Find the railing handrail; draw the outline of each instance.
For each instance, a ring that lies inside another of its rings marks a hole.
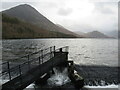
[[[19,58],[13,60],[18,60],[24,58],[24,57],[28,57],[28,56],[36,54],[40,52],[48,49],[53,47],[55,46],[53,46],[43,49],[40,50],[36,52],[34,52],[30,54],[25,55]],[[10,62],[8,61],[1,63],[0,65],[2,65]],[[19,65],[21,65],[21,64],[29,62],[31,60],[27,61],[26,61],[20,64]],[[13,68],[17,66],[19,66],[17,65],[13,67],[11,68]],[[46,54],[48,54],[47,52]],[[45,55],[45,54],[44,53],[44,55]]]
[[[28,55],[23,56],[17,59],[14,60],[18,60],[22,58],[26,57],[30,58],[28,56],[40,53],[40,52],[43,54],[39,55],[41,54],[38,55],[40,56],[35,59],[40,58],[40,60],[44,58],[46,56],[50,54],[50,56],[53,52],[57,52],[56,51],[61,49],[62,48],[66,48],[67,50],[68,46],[63,47],[56,49],[55,50],[55,46],[51,46],[53,47],[46,48],[38,51],[30,54]],[[33,62],[33,63],[37,61],[33,59],[28,59],[30,60],[25,61],[22,63],[17,65],[10,68],[10,63],[8,61],[3,63],[3,64],[7,64],[8,66],[7,65],[8,69],[1,72],[0,71],[0,76],[3,76],[1,75],[5,73],[6,75],[6,73],[9,74],[14,71],[20,69],[21,69],[22,65],[26,65],[29,66],[29,63]],[[47,50],[50,51],[46,53],[42,53],[45,51]],[[11,76],[9,76],[9,77],[11,81]],[[17,72],[20,73],[21,76],[21,72]],[[52,58],[51,56],[50,58]],[[42,63],[44,63],[43,61]],[[40,65],[40,62],[39,63]]]
[[[28,56],[36,54],[42,51],[46,50],[50,48],[54,47],[56,46],[53,46],[43,49],[40,50],[29,54],[27,54],[18,58],[14,59],[14,61],[17,60],[22,59],[20,58],[28,57]],[[8,63],[10,61],[6,61],[2,63],[0,63],[0,65],[2,65]]]

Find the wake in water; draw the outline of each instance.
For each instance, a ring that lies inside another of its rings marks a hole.
[[[51,87],[53,87],[57,88],[58,86],[58,90],[60,88],[64,90],[64,89],[66,90],[65,88],[69,88],[68,90],[76,90],[72,87],[71,86],[71,82],[68,76],[68,73],[67,68],[62,69],[60,68],[55,68],[53,69],[54,73],[47,81],[47,84],[44,86],[39,86],[39,87],[34,84],[32,84],[26,88],[35,88],[34,90],[36,90],[36,88],[42,90],[42,89],[46,88],[44,89],[48,88],[47,89],[51,88],[50,90],[54,89]],[[96,90],[97,88],[100,89],[102,88],[104,90],[109,90],[109,88],[114,88],[111,90],[117,90],[118,86],[118,83],[117,85],[109,83],[110,84],[106,84],[106,81],[105,81],[101,79],[105,76],[96,75],[98,74],[94,75],[94,78],[92,75],[94,74],[90,74],[88,73],[92,72],[91,68],[87,66],[86,65],[86,69],[89,71],[84,72],[80,72],[79,70],[79,74],[80,73],[86,77],[87,78],[84,78],[86,83],[82,90]],[[78,66],[80,70],[83,69],[85,69],[85,66],[81,66],[83,67],[81,68]],[[97,78],[101,81],[100,82],[96,80]],[[114,78],[111,78],[111,82],[112,82]],[[97,69],[99,72],[100,73],[101,73],[100,70]],[[90,70],[90,71],[88,70],[89,68]],[[112,74],[114,73],[112,72],[111,72]],[[103,72],[103,67],[102,70]],[[29,89],[24,89],[27,90]],[[96,70],[96,68],[94,69]],[[85,74],[82,74],[83,73]],[[64,86],[66,87],[63,87]],[[96,89],[93,89],[94,88]]]
[[[70,82],[70,80],[68,76],[68,73],[67,68],[62,69],[64,70],[59,70],[59,68],[53,68],[54,74],[47,80],[48,84],[48,85],[53,86],[60,86]]]

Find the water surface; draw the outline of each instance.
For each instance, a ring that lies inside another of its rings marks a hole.
[[[76,64],[85,65],[99,65],[114,66],[118,66],[118,40],[116,39],[19,39],[15,40],[3,40],[3,61],[8,60],[14,59],[15,58],[19,58],[21,56],[37,51],[44,48],[52,46],[56,46],[56,48],[62,47],[65,46],[69,46],[69,60],[73,60]]]

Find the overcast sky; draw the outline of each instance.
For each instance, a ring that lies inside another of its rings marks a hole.
[[[32,6],[51,21],[56,24],[59,24],[72,31],[76,31],[87,32],[91,31],[96,30],[103,32],[105,32],[113,30],[118,30],[118,1],[120,0],[33,0],[35,1],[31,0],[2,0],[2,7],[0,10],[0,11],[11,8],[12,7],[16,6],[20,4],[28,4]]]

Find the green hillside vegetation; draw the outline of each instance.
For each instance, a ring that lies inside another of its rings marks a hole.
[[[57,38],[55,37],[60,38],[68,38],[72,37],[70,38],[76,37],[74,36],[69,34],[65,34],[60,32],[50,31],[44,29],[32,24],[25,22],[22,21],[16,18],[5,15],[7,14],[2,14],[2,38],[5,39],[23,39],[27,38],[25,39],[34,38]]]

